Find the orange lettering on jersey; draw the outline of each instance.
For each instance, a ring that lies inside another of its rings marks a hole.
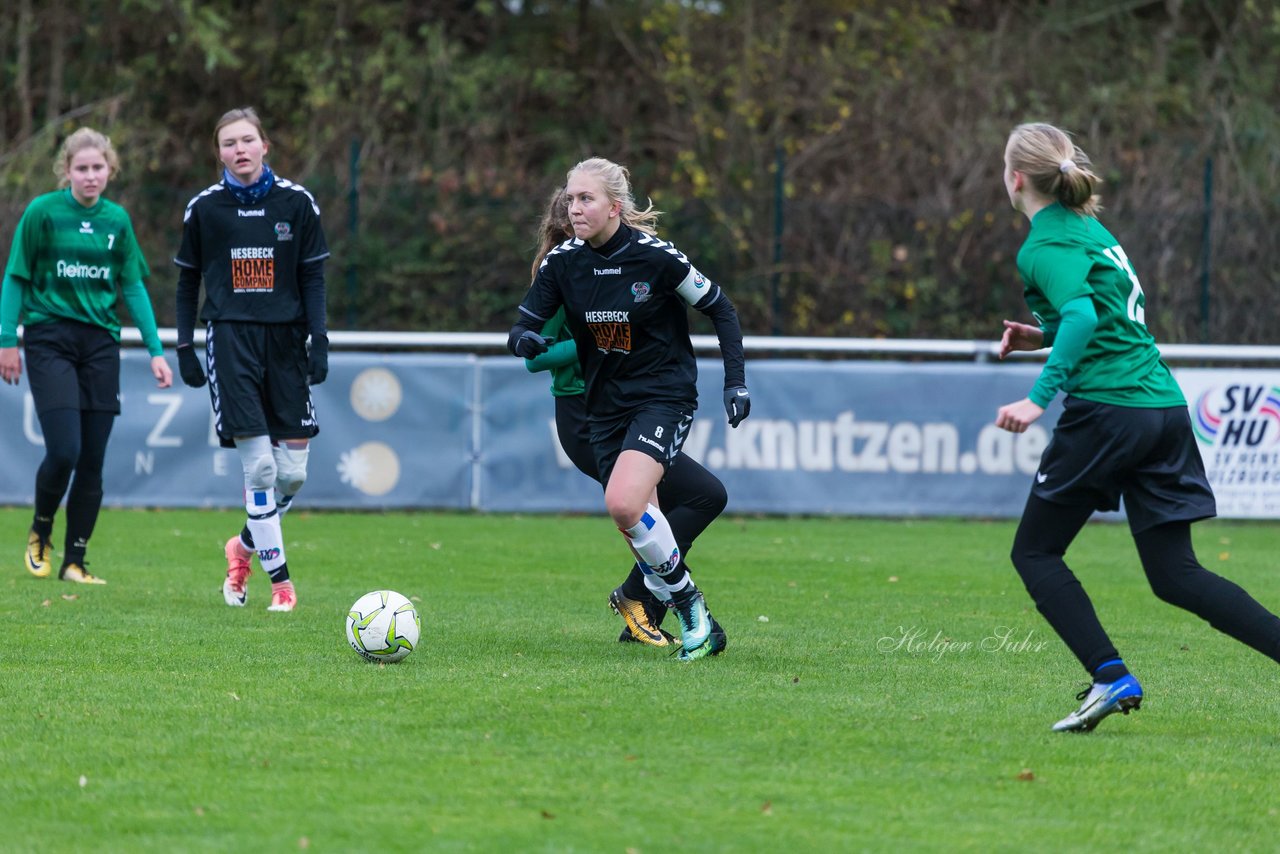
[[[631,349],[631,332],[629,323],[607,322],[605,323],[589,323],[588,326],[593,335],[596,346],[601,352],[610,352],[629,353]]]
[[[274,259],[232,259],[231,266],[233,291],[238,293],[243,292],[268,292],[273,290],[274,284]]]

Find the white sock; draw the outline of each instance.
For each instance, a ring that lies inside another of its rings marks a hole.
[[[680,551],[668,522],[658,507],[649,504],[640,521],[633,527],[622,532],[639,563],[646,586],[658,598],[664,602],[670,601],[672,593],[682,590],[689,585],[690,579],[681,562]]]
[[[271,489],[246,491],[247,525],[253,538],[259,560],[263,568],[274,582],[288,579],[285,553],[279,516]]]

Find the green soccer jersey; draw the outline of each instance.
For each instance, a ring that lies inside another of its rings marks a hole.
[[[1081,215],[1055,203],[1038,212],[1031,221],[1031,231],[1017,255],[1017,267],[1024,281],[1026,302],[1042,328],[1055,331],[1061,319],[1061,308],[1075,298],[1090,297],[1098,317],[1097,326],[1081,358],[1064,383],[1063,390],[1076,397],[1100,403],[1143,408],[1159,408],[1185,405],[1185,398],[1167,366],[1161,359],[1155,340],[1145,325],[1145,296],[1126,255],[1116,239],[1093,217]]]
[[[562,307],[544,325],[540,333],[551,343],[548,351],[532,359],[526,359],[526,365],[529,371],[549,370],[552,376],[551,394],[555,397],[582,395],[586,389],[578,358],[576,344],[565,323],[565,313]]]
[[[37,197],[30,203],[17,226],[4,279],[19,279],[24,288],[19,317],[0,317],[0,346],[16,346],[15,320],[27,326],[67,319],[106,328],[119,341],[120,324],[115,308],[119,288],[124,288],[131,312],[143,334],[153,355],[159,353],[149,302],[142,293],[147,318],[136,317],[134,288],[138,290],[150,271],[137,243],[128,214],[121,206],[103,197],[87,209],[78,203],[67,188]],[[6,315],[12,312],[12,300],[6,300]]]

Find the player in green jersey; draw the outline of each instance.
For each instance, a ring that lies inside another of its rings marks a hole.
[[[50,577],[54,560],[51,545],[53,519],[64,495],[68,498],[65,549],[59,577],[67,581],[98,584],[106,583],[86,570],[85,553],[103,498],[102,472],[105,452],[119,405],[120,323],[115,311],[118,288],[151,356],[151,370],[161,389],[172,385],[172,372],[164,358],[151,304],[144,283],[150,270],[137,244],[127,211],[101,195],[118,170],[118,158],[107,136],[83,127],[66,138],[53,167],[63,189],[37,197],[27,207],[15,233],[0,295],[0,380],[17,385],[23,369],[17,342],[17,325],[22,324],[29,383],[47,450],[36,474],[34,517],[24,558],[25,569],[37,577]]]
[[[1192,548],[1190,523],[1216,514],[1215,502],[1191,428],[1186,402],[1145,324],[1145,297],[1134,269],[1118,241],[1097,221],[1099,181],[1086,154],[1061,130],[1045,123],[1015,127],[1005,149],[1004,182],[1012,205],[1030,220],[1030,231],[1016,259],[1036,325],[1006,321],[999,355],[1051,346],[1048,360],[1027,398],[999,408],[996,426],[1019,434],[1035,421],[1061,390],[1067,393],[1062,414],[1044,453],[1013,543],[1011,558],[1036,606],[1089,673],[1093,683],[1077,697],[1084,704],[1052,727],[1056,731],[1090,731],[1107,715],[1138,708],[1144,695],[1100,623],[1085,591],[1062,557],[1095,510],[1117,510],[1121,496],[1143,568],[1155,595],[1203,618],[1214,627],[1280,662],[1280,621],[1239,587],[1201,567]]]

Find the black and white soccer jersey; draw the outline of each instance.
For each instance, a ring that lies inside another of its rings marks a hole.
[[[279,177],[259,204],[240,204],[222,182],[207,188],[190,201],[185,211],[182,244],[174,261],[179,267],[199,272],[206,293],[199,316],[202,321],[245,321],[273,324],[306,323],[307,315],[298,275],[301,267],[330,257],[320,219],[320,209],[311,194],[302,186]]]
[[[689,335],[687,305],[708,312],[723,297],[718,287],[700,273],[673,244],[624,225],[598,250],[580,239],[570,239],[548,253],[521,307],[521,323],[537,329],[563,305],[584,375],[586,402],[592,423],[599,425],[619,420],[640,405],[665,402],[695,410],[697,403],[697,366]],[[739,334],[737,366],[741,372],[741,346]]]

